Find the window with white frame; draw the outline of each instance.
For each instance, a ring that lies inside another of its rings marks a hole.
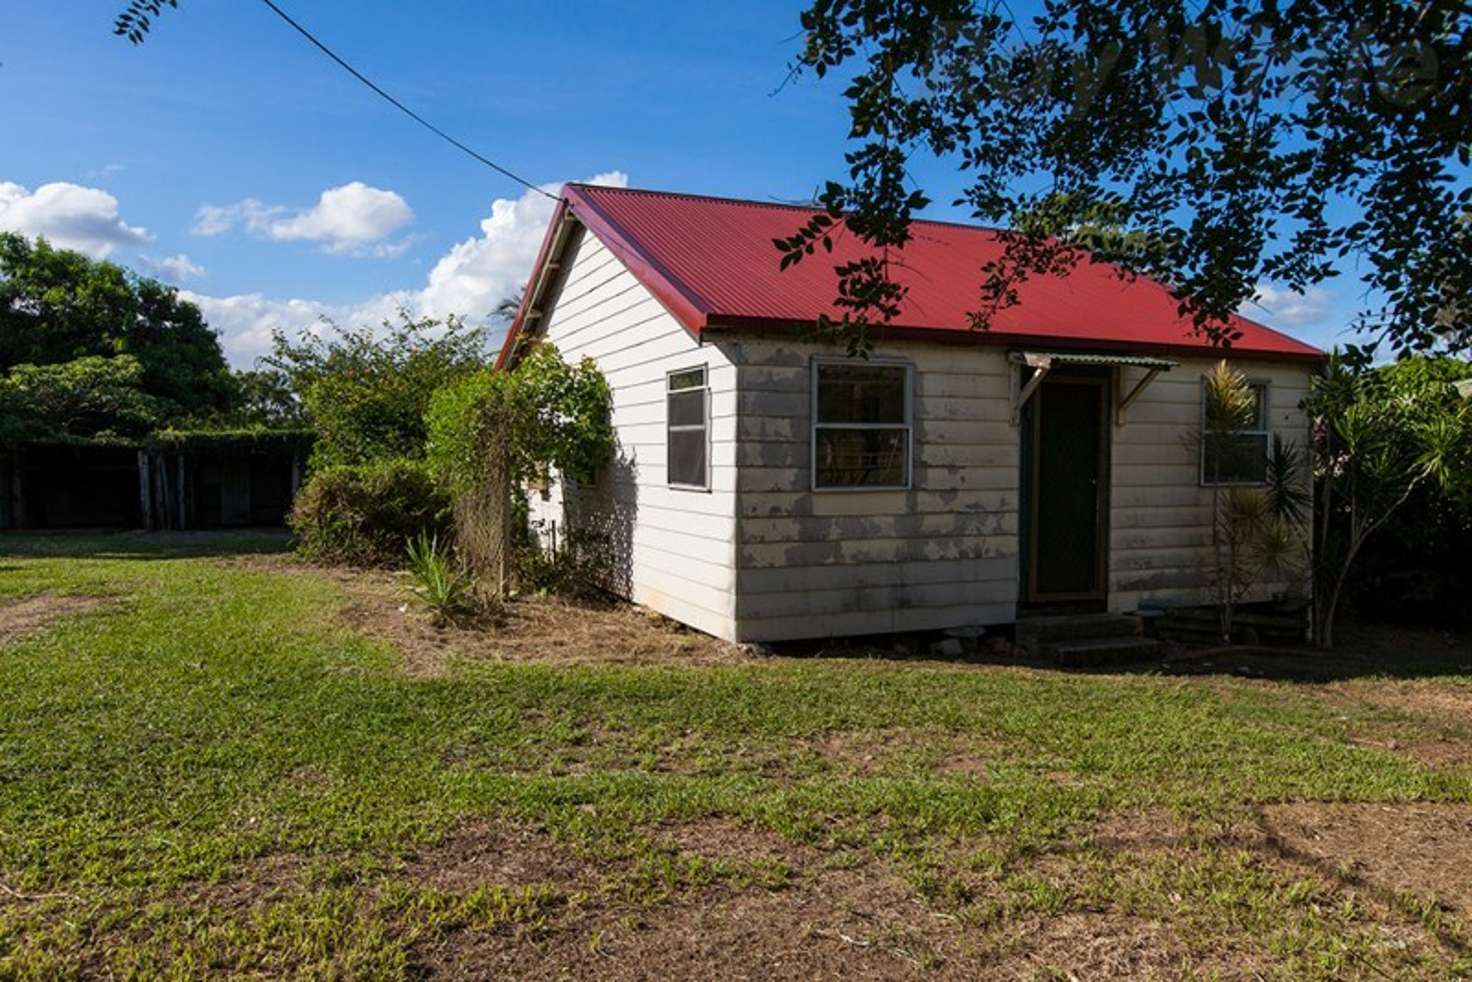
[[[812,447],[813,487],[817,489],[907,489],[911,482],[911,373],[909,365],[893,363],[815,360],[813,364],[813,400]]]
[[[706,367],[702,366],[668,373],[667,378],[667,483],[672,486],[709,489],[708,454],[709,392]]]
[[[1251,426],[1226,435],[1204,434],[1201,441],[1201,484],[1206,485],[1257,485],[1266,481],[1270,445],[1268,387],[1266,383],[1254,382],[1249,385],[1254,396],[1254,410]],[[1203,386],[1202,418],[1205,419],[1205,391]]]

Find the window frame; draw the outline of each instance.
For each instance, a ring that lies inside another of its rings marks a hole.
[[[1248,386],[1260,392],[1259,404],[1260,428],[1234,430],[1233,435],[1264,437],[1264,477],[1260,480],[1227,480],[1213,481],[1207,476],[1206,391],[1206,380],[1202,380],[1199,404],[1199,419],[1200,447],[1198,453],[1198,472],[1199,486],[1204,488],[1261,487],[1266,485],[1267,463],[1272,452],[1271,403],[1270,399],[1271,385],[1269,380],[1260,378],[1247,379]]]
[[[709,492],[712,487],[711,458],[711,403],[710,370],[708,363],[668,370],[665,375],[666,486],[671,489],[684,491]],[[695,484],[673,481],[672,474],[673,442],[670,437],[672,432],[689,432],[703,430],[703,462],[704,484]],[[703,404],[703,420],[701,424],[671,424],[670,398],[674,393],[702,392]],[[672,390],[671,385],[674,376],[697,371],[701,372],[702,384]]]
[[[849,357],[814,355],[810,364],[809,436],[810,450],[809,458],[810,490],[816,493],[860,493],[906,491],[912,490],[914,485],[914,365],[909,360],[895,357],[873,356],[858,364],[904,368],[903,423],[820,423],[818,414],[821,367],[825,365],[851,365],[856,361]],[[821,485],[818,481],[817,450],[819,429],[860,430],[904,430],[906,443],[904,458],[904,483],[896,485]]]

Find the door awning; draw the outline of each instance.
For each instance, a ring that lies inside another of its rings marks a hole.
[[[1012,400],[1011,423],[1017,425],[1021,411],[1052,368],[1065,365],[1144,369],[1145,373],[1127,394],[1122,393],[1116,405],[1115,426],[1124,426],[1126,409],[1136,400],[1161,372],[1177,367],[1178,363],[1162,358],[1140,355],[1074,352],[1015,351],[1010,354],[1010,360],[1015,364],[1033,368],[1033,374],[1022,384],[1014,374],[1012,381]]]

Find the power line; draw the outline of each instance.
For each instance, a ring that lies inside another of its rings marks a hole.
[[[417,122],[455,147],[499,173],[530,190],[553,200],[557,197],[493,161],[451,136],[412,110],[372,81],[334,52],[271,0],[261,0],[266,6],[327,56],[382,98]]]

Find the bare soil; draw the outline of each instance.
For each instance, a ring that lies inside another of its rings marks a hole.
[[[410,874],[442,887],[465,890],[489,883],[548,884],[587,895],[534,931],[463,930],[416,949],[413,967],[422,975],[446,978],[500,976],[535,979],[763,978],[768,979],[1177,978],[1194,973],[1226,978],[1251,978],[1256,967],[1250,938],[1221,939],[1205,953],[1179,935],[1177,925],[1107,910],[1010,918],[998,929],[967,922],[962,916],[924,902],[894,865],[875,856],[833,855],[727,819],[703,819],[662,828],[655,840],[661,848],[708,859],[781,862],[791,873],[778,883],[744,885],[726,879],[649,904],[630,903],[611,891],[599,894],[600,877],[615,875],[611,866],[586,860],[531,833],[508,833],[485,825],[460,830],[410,863]],[[1126,852],[1179,847],[1180,838],[1154,839],[1163,826],[1154,815],[1117,820],[1106,831]]]
[[[0,601],[0,645],[7,644],[43,631],[62,618],[100,608],[110,602],[105,598],[96,596],[43,594],[16,600]]]
[[[542,832],[530,828],[479,821],[459,827],[438,843],[415,851],[406,861],[404,876],[419,884],[447,891],[466,891],[488,885],[521,885],[544,884],[567,890],[588,888],[600,878],[596,866]]]
[[[602,604],[575,603],[552,597],[513,599],[496,611],[455,625],[435,625],[412,597],[406,575],[387,571],[315,566],[284,554],[241,557],[237,563],[278,573],[325,575],[339,585],[347,600],[340,614],[345,624],[360,634],[390,642],[400,653],[409,674],[430,676],[442,674],[449,660],[456,657],[492,661],[533,661],[560,664],[731,664],[757,659],[739,647],[686,627],[642,607],[612,599]]]
[[[697,856],[714,862],[780,864],[790,874],[763,886],[723,879],[643,904],[607,887],[621,866],[578,858],[568,849],[483,827],[462,830],[417,858],[408,872],[436,884],[465,890],[486,883],[548,883],[588,895],[536,933],[462,931],[417,952],[416,968],[425,974],[448,977],[508,976],[535,979],[599,977],[604,979],[693,978],[902,978],[963,956],[962,938],[954,922],[931,914],[897,873],[879,860],[848,868],[833,868],[822,851],[729,820],[707,819],[663,827],[654,835],[655,848],[679,856]]]
[[[1268,807],[1264,812],[1263,827],[1273,844],[1290,859],[1317,867],[1332,875],[1377,890],[1412,895],[1465,916],[1472,915],[1472,865],[1465,861],[1467,846],[1472,840],[1472,804],[1430,803],[1387,804],[1365,803],[1294,803]]]

